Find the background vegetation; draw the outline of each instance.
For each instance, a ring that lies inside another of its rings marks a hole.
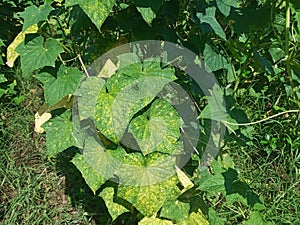
[[[112,215],[104,204],[104,200],[93,192],[71,160],[78,151],[76,147],[61,146],[58,152],[52,153],[48,134],[38,134],[33,130],[36,111],[60,114],[57,110],[63,108],[68,111],[70,107],[64,97],[76,91],[68,83],[83,69],[79,59],[83,60],[85,65],[89,65],[102,54],[116,46],[133,41],[157,39],[178,43],[199,54],[214,73],[223,88],[228,112],[241,126],[236,127],[234,132],[228,131],[219,157],[211,166],[211,170],[205,179],[211,182],[199,182],[193,196],[201,196],[196,205],[211,224],[300,224],[300,125],[299,121],[300,97],[300,57],[299,53],[300,17],[300,3],[295,0],[268,0],[246,1],[223,0],[147,1],[132,0],[122,1],[105,0],[101,1],[57,0],[53,1],[5,0],[0,2],[0,47],[1,51],[0,86],[0,224],[135,224],[143,218],[137,213],[125,213],[113,221]],[[68,90],[53,99],[53,90],[41,74],[49,71],[55,79],[59,78],[59,69],[62,65],[74,75],[59,86],[54,87]],[[168,221],[175,220],[170,216],[164,216]],[[50,158],[49,153],[57,156]],[[273,118],[277,113],[283,113]],[[264,120],[258,123],[250,122]],[[196,92],[195,99],[199,98]]]

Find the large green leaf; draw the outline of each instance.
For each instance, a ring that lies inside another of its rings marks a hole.
[[[136,140],[143,154],[146,155],[152,152],[156,151],[171,154],[177,146],[180,135],[180,131],[181,121],[179,116],[177,112],[171,104],[165,100],[159,99],[154,101],[154,102],[148,110],[141,115],[137,117],[132,120],[129,126],[129,132],[131,132]]]
[[[29,27],[42,21],[46,20],[50,12],[54,9],[49,3],[45,3],[45,4],[39,7],[37,7],[33,5],[30,6],[25,8],[25,11],[20,13],[20,15],[24,20],[24,22],[22,30],[23,32]]]
[[[145,217],[137,224],[140,225],[173,225],[173,223],[171,221],[158,218],[153,217],[149,218],[150,217]]]
[[[173,220],[177,222],[179,224],[188,220],[189,215],[190,205],[189,203],[185,203],[178,200],[174,201],[169,201],[164,204],[160,213],[160,217],[161,217]]]
[[[126,208],[119,204],[114,202],[114,188],[112,187],[107,187],[101,192],[99,196],[102,197],[105,202],[106,206],[107,207],[110,214],[113,220],[114,220],[120,215],[128,211]]]
[[[43,125],[43,127],[46,131],[46,141],[47,153],[49,157],[53,157],[59,153],[70,147],[75,146],[76,146],[76,143],[74,138],[72,135],[73,129],[73,125],[70,119],[71,115],[71,111],[65,111],[64,113],[59,116],[55,117],[47,122],[47,123]]]
[[[216,9],[215,7],[210,7],[205,9],[205,14],[201,13],[197,13],[196,15],[202,24],[203,23],[208,24],[218,36],[219,36],[223,39],[226,40],[226,35],[221,26],[215,17],[215,13]]]
[[[21,64],[22,72],[23,72],[25,76],[29,76],[35,69],[37,69],[41,68],[45,66],[53,66],[55,65],[55,61],[59,54],[63,52],[63,50],[59,43],[56,39],[47,39],[45,43],[44,44],[43,37],[39,36],[29,41],[25,44],[25,42],[21,43],[16,49],[16,51],[20,54],[21,58]]]
[[[132,205],[144,215],[150,217],[156,214],[166,201],[172,199],[176,199],[180,195],[180,191],[177,189],[176,184],[178,183],[178,179],[176,177],[172,177],[162,182],[145,186],[127,186],[121,185],[119,186],[117,195],[131,203]]]
[[[118,159],[119,162],[118,167],[116,167],[115,173],[118,177],[120,183],[135,186],[139,185],[144,186],[150,185],[161,182],[167,179],[176,174],[175,167],[175,156],[171,156],[157,152],[151,153],[146,157],[138,152],[127,154],[124,150],[118,149],[118,151],[112,151],[113,156]]]
[[[115,4],[116,0],[67,0],[66,2],[66,6],[70,6],[74,5],[79,4],[79,5],[91,20],[96,26],[97,27],[99,31],[101,31],[101,27],[105,20],[108,16],[114,4]]]
[[[103,177],[92,168],[86,161],[84,157],[80,154],[76,154],[73,158],[71,162],[76,166],[81,173],[86,182],[91,189],[94,193],[95,194],[97,190],[101,187],[101,185],[105,183],[106,179]]]
[[[168,83],[176,79],[174,75],[174,70],[169,68],[161,69],[159,62],[145,62],[143,63],[138,63],[132,64],[121,69],[107,81],[105,86],[99,94],[96,106],[96,114],[95,116],[96,126],[107,138],[116,143],[121,139],[130,121],[135,114],[148,105],[163,88]]]
[[[50,106],[54,105],[64,97],[75,92],[78,86],[79,82],[82,78],[83,77],[83,73],[81,71],[74,67],[67,67],[63,65],[61,65],[57,73],[56,77],[49,73],[45,72],[39,74],[35,77],[38,79],[43,83],[44,87],[44,93],[46,101]]]

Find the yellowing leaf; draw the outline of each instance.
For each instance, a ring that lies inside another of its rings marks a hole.
[[[188,220],[188,225],[209,225],[209,223],[201,211],[202,210],[198,210],[198,212],[197,213],[193,212],[190,215],[189,222]]]
[[[173,223],[171,221],[165,220],[158,218],[153,218],[146,217],[144,218],[137,224],[142,225],[173,225]]]
[[[183,193],[193,187],[194,185],[187,175],[179,168],[176,165],[176,172],[179,180],[181,184],[184,188],[182,191],[182,193]]]
[[[36,112],[35,117],[35,126],[34,131],[38,133],[44,133],[44,129],[41,126],[47,121],[51,118],[51,114],[46,112],[41,115],[40,116],[38,112]]]
[[[12,43],[8,46],[7,51],[7,60],[6,64],[10,67],[13,67],[15,61],[19,55],[16,51],[16,48],[24,41],[25,37],[26,34],[33,33],[37,33],[38,29],[37,23],[27,28],[24,32],[20,32],[16,37]]]
[[[109,58],[105,63],[99,74],[97,75],[98,77],[109,78],[117,71],[118,67],[119,66],[116,66]]]

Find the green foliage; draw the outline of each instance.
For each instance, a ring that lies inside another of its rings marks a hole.
[[[20,13],[20,16],[24,19],[24,23],[22,29],[23,32],[28,28],[33,25],[46,20],[50,12],[54,9],[49,3],[45,3],[45,4],[39,7],[34,6],[34,5],[27,7],[26,7],[25,11]]]
[[[59,43],[56,39],[47,39],[44,44],[44,40],[42,36],[37,36],[27,42],[28,43],[23,42],[18,46],[16,50],[20,54],[21,58],[21,67],[23,72],[25,76],[30,76],[32,72],[36,69],[38,69],[47,66],[54,66],[55,64],[56,58],[57,58],[59,54],[63,52],[63,50]]]
[[[257,137],[246,116],[252,120],[291,108],[300,109],[300,73],[299,40],[300,20],[299,3],[295,1],[245,1],[223,0],[199,1],[169,1],[163,0],[147,1],[85,0],[45,1],[42,6],[39,1],[23,1],[18,8],[14,1],[6,0],[0,3],[1,28],[0,37],[1,56],[0,61],[0,98],[22,103],[22,96],[18,96],[17,81],[9,76],[3,58],[7,58],[7,65],[13,65],[3,48],[12,44],[12,53],[20,56],[20,61],[15,63],[21,67],[25,80],[34,75],[43,85],[46,104],[42,111],[51,112],[52,118],[44,124],[48,158],[57,157],[67,149],[73,152],[72,163],[76,166],[95,197],[102,199],[107,209],[108,221],[116,223],[129,213],[140,224],[264,224],[281,223],[280,218],[271,218],[262,200],[249,186],[250,182],[240,176],[239,171],[228,154],[221,154],[206,167],[202,167],[201,159],[210,131],[210,122],[214,121],[227,127],[225,143],[214,143],[230,153],[230,142],[237,142],[244,148],[259,146],[261,157],[277,158],[278,150],[289,146],[292,150],[299,149],[298,117],[291,117],[296,128],[281,134],[275,132],[260,130],[265,135]],[[212,95],[205,96],[193,81],[177,69],[149,61],[131,64],[129,55],[117,59],[119,64],[108,64],[108,69],[97,76],[90,76],[93,71],[85,70],[86,66],[110,49],[128,42],[147,39],[160,39],[177,43],[189,48],[204,60],[206,69],[214,74],[224,89],[213,88],[208,92]],[[168,101],[155,97],[171,80],[181,84],[191,96],[199,113],[200,137],[197,148],[200,154],[192,154],[190,161],[181,169],[177,168],[175,155],[183,152],[184,145],[180,139],[183,122],[173,106]],[[129,133],[139,150],[125,146],[122,137]],[[23,33],[24,37],[13,42],[15,36],[35,24],[38,28],[33,34]],[[299,165],[295,160],[290,170],[292,175],[299,176]],[[248,111],[246,106],[260,105],[261,109]],[[240,110],[241,99],[245,99],[244,110]],[[297,217],[291,217],[291,224],[297,224]],[[292,151],[292,157],[297,158],[297,152]],[[71,108],[79,113],[71,115]],[[16,28],[13,32],[8,26]],[[73,106],[73,94],[76,98]],[[241,124],[249,125],[245,129]],[[127,66],[121,65],[126,60]]]

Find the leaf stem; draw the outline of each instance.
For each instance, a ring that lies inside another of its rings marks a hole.
[[[256,124],[267,121],[268,120],[281,115],[283,114],[290,113],[299,113],[300,111],[300,110],[289,110],[287,111],[281,112],[271,116],[264,119],[259,120],[254,122],[244,123],[233,123],[226,121],[222,121],[222,123],[230,125],[243,126],[253,125]]]
[[[78,54],[77,56],[85,73],[86,77],[89,77],[89,75],[87,70],[80,55]]]

